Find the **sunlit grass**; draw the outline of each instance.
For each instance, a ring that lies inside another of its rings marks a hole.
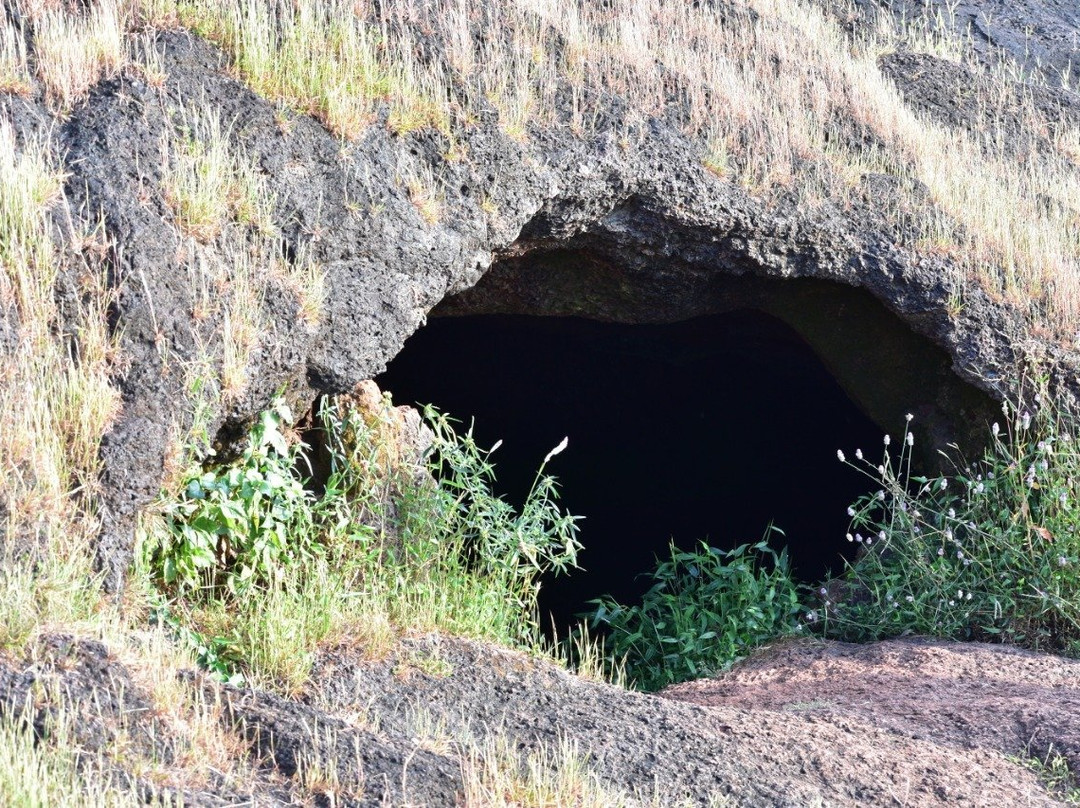
[[[89,551],[96,528],[91,495],[98,489],[98,445],[118,407],[117,393],[108,381],[114,346],[104,321],[109,294],[92,280],[79,319],[63,331],[52,288],[59,266],[47,231],[49,208],[63,204],[60,173],[44,140],[31,139],[18,146],[10,123],[0,119],[0,295],[18,315],[18,341],[0,369],[0,503],[8,514],[1,546],[0,588],[5,594],[0,607],[7,619],[0,622],[0,644],[8,647],[25,642],[41,623],[89,620],[102,597],[91,569]]]

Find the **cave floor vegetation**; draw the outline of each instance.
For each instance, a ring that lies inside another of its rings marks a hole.
[[[314,429],[329,463],[318,496],[305,488],[301,470],[312,467],[304,445],[285,431],[293,420],[284,402],[263,413],[241,458],[223,469],[207,471],[197,466],[181,479],[178,498],[165,497],[156,516],[147,518],[140,558],[163,596],[156,615],[179,630],[202,653],[205,665],[225,677],[291,693],[308,679],[313,649],[323,642],[348,637],[384,657],[401,631],[438,631],[542,653],[536,602],[541,575],[574,566],[578,547],[575,518],[559,509],[554,479],[540,469],[531,492],[518,513],[490,491],[494,473],[488,451],[478,447],[469,432],[459,435],[446,417],[433,412],[414,434],[430,440],[440,478],[430,477],[426,455],[393,440],[378,424],[393,422],[393,409],[385,397],[368,412],[325,398]]]

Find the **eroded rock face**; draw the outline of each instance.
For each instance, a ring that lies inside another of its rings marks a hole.
[[[244,389],[228,400],[217,400],[210,432],[227,445],[283,385],[300,405],[318,394],[344,392],[379,372],[438,303],[475,285],[495,262],[496,268],[477,291],[445,304],[444,312],[498,310],[577,314],[628,322],[668,321],[731,306],[736,299],[787,308],[793,325],[818,303],[812,295],[765,295],[768,284],[808,278],[865,291],[909,328],[940,348],[957,377],[994,396],[1007,393],[1027,355],[1049,360],[1065,380],[1078,363],[1052,344],[1031,338],[1019,317],[975,288],[967,288],[962,309],[951,305],[958,293],[944,260],[917,256],[899,246],[894,224],[879,213],[897,181],[881,175],[865,174],[844,208],[828,202],[811,206],[783,193],[764,203],[704,168],[700,148],[661,120],[633,117],[619,99],[599,99],[596,131],[585,140],[560,127],[532,131],[525,143],[506,136],[490,108],[453,133],[460,159],[445,159],[451,145],[443,135],[425,130],[399,137],[376,123],[356,142],[345,144],[306,116],[283,122],[273,106],[235,80],[218,50],[186,33],[164,33],[156,43],[167,79],[157,88],[135,72],[104,82],[52,132],[56,153],[63,156],[71,209],[102,220],[111,243],[110,280],[117,293],[111,320],[126,360],[116,374],[124,410],[103,442],[105,524],[97,554],[112,586],[118,585],[131,559],[134,517],[158,491],[171,439],[190,424],[184,369],[221,330],[221,322],[200,322],[186,273],[193,261],[162,192],[162,137],[192,105],[216,110],[233,143],[254,162],[276,200],[274,216],[285,261],[306,253],[327,272],[323,313],[316,325],[302,320],[296,299],[268,282],[261,304],[262,332],[249,358]],[[442,217],[432,224],[423,217],[401,177],[427,171],[443,190]],[[4,101],[21,131],[53,126],[53,118],[39,101],[10,97]],[[916,86],[920,75],[898,68],[893,77]],[[1057,36],[1046,39],[1046,48],[1063,48]],[[818,328],[819,339],[837,339]]]
[[[0,719],[25,726],[46,744],[65,726],[86,767],[98,764],[109,778],[109,792],[208,808],[232,805],[456,806],[469,803],[468,788],[486,787],[484,749],[502,750],[505,767],[534,754],[541,770],[556,768],[560,747],[618,805],[862,806],[895,802],[923,806],[1062,805],[1067,795],[1050,791],[1026,760],[1062,758],[1074,772],[1080,755],[1078,661],[997,646],[909,640],[862,645],[791,639],[761,651],[725,673],[648,695],[577,677],[547,661],[473,641],[431,634],[406,637],[385,659],[351,643],[323,648],[302,697],[290,699],[257,688],[222,686],[191,670],[167,682],[99,642],[45,633],[24,658],[0,658]]]
[[[1056,87],[1065,79],[1074,81],[1080,62],[1080,43],[1075,35],[1080,25],[1080,9],[1075,4],[1061,0],[1028,0],[1022,3],[1003,0],[856,0],[854,7],[866,23],[876,14],[887,13],[910,20],[928,19],[949,26],[967,41],[980,60],[989,65],[1000,65],[1006,60],[1014,62],[1031,75],[1041,75]]]

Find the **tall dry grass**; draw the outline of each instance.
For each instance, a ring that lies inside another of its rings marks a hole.
[[[223,0],[97,0],[81,15],[57,1],[23,2],[35,35],[37,76],[62,108],[77,102],[96,79],[116,71],[124,62],[123,32],[135,26],[182,24],[218,43],[232,56],[238,75],[268,99],[318,117],[344,138],[355,137],[376,121],[380,103],[388,103],[389,125],[401,133],[429,126],[450,133],[453,118],[467,120],[481,99],[496,106],[505,132],[524,140],[533,124],[560,122],[585,135],[596,123],[587,88],[599,88],[630,98],[640,115],[671,115],[703,147],[703,163],[762,197],[777,189],[801,190],[807,200],[845,200],[859,176],[868,169],[927,184],[934,209],[910,200],[919,233],[910,246],[951,257],[958,283],[975,283],[1062,336],[1080,327],[1080,193],[1074,133],[1047,120],[1029,103],[1020,110],[1023,127],[1046,132],[1060,146],[1048,154],[1017,155],[1001,128],[979,134],[951,129],[914,112],[876,66],[876,56],[900,45],[959,61],[970,51],[964,37],[952,34],[952,20],[931,13],[897,23],[883,16],[875,33],[855,39],[809,0],[756,0],[733,10],[680,2],[611,5],[573,0],[445,0],[424,4],[402,1],[376,5],[369,0]],[[11,87],[24,87],[29,69],[20,34],[9,23],[0,34],[0,81]],[[427,203],[437,188],[409,188],[428,221],[438,221]],[[569,121],[555,105],[556,93],[569,80]],[[446,44],[442,56],[423,45],[431,30]],[[1002,93],[987,93],[981,104],[992,113]]]
[[[60,170],[45,140],[34,136],[19,145],[11,122],[0,118],[0,299],[17,324],[17,341],[0,366],[0,503],[7,516],[1,543],[5,561],[0,567],[0,647],[20,643],[38,624],[76,622],[91,617],[99,597],[87,556],[96,525],[92,503],[98,484],[98,444],[119,408],[118,397],[108,378],[115,350],[105,322],[108,292],[100,286],[100,275],[86,267],[84,303],[74,323],[61,320],[53,292],[61,263],[48,233],[50,208],[63,204]]]

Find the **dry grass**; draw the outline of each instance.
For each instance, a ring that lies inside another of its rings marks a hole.
[[[498,108],[503,129],[514,138],[527,139],[530,125],[556,122],[555,92],[563,78],[572,81],[568,126],[584,135],[596,124],[583,87],[601,88],[633,99],[639,115],[668,114],[674,93],[685,101],[680,125],[703,144],[703,162],[715,173],[767,198],[776,189],[795,188],[809,201],[844,200],[863,172],[878,171],[925,182],[937,210],[911,203],[920,232],[910,246],[953,259],[956,283],[974,282],[1061,335],[1080,326],[1080,226],[1080,181],[1070,145],[1076,133],[1058,132],[1029,105],[1023,110],[1026,127],[1050,132],[1062,145],[1059,153],[1041,157],[1012,155],[997,131],[982,136],[951,130],[915,114],[876,67],[876,56],[899,45],[958,61],[969,51],[966,40],[951,33],[952,21],[936,11],[895,25],[884,19],[874,36],[853,42],[832,19],[806,0],[753,0],[744,11],[719,13],[703,4],[664,3],[609,7],[572,0],[522,0],[497,4],[468,0],[444,0],[424,9],[405,3],[383,5],[377,16],[371,2],[218,3],[158,1],[135,17],[181,22],[226,47],[242,77],[263,96],[316,116],[344,137],[355,137],[375,121],[378,103],[389,102],[389,125],[401,133],[428,126],[448,132],[453,117],[468,118],[480,98],[450,77],[472,75],[481,97]],[[409,194],[427,221],[436,222],[442,210],[431,185],[410,177]],[[418,57],[422,36],[437,29],[446,41],[446,59]],[[865,135],[872,147],[844,146]],[[551,29],[562,35],[561,46],[555,50]],[[988,111],[1001,102],[984,98]]]
[[[294,3],[182,0],[100,0],[79,16],[56,2],[25,3],[38,41],[38,75],[62,108],[78,101],[97,77],[116,71],[124,61],[123,31],[130,27],[181,23],[225,47],[240,74],[259,94],[316,117],[344,137],[356,137],[376,120],[379,103],[388,102],[389,126],[402,133],[429,126],[449,133],[452,118],[468,118],[481,96],[497,108],[505,132],[524,141],[532,124],[556,121],[555,92],[562,79],[573,81],[568,126],[585,135],[596,122],[583,88],[601,88],[631,98],[640,115],[669,114],[674,96],[684,101],[680,124],[703,144],[703,161],[712,171],[766,197],[775,189],[796,188],[811,202],[832,199],[842,203],[862,171],[873,170],[927,183],[936,211],[911,202],[920,233],[910,246],[954,259],[957,283],[974,282],[1060,335],[1080,327],[1080,181],[1071,145],[1076,133],[1058,130],[1027,104],[1022,124],[1035,131],[1046,131],[1062,145],[1057,154],[1037,156],[1011,154],[998,131],[979,136],[949,129],[913,113],[877,68],[875,58],[898,45],[961,62],[970,49],[946,13],[933,11],[895,25],[884,17],[875,35],[855,41],[809,0],[752,0],[744,10],[718,12],[705,4],[667,3],[606,6],[572,0],[509,0],[498,5],[471,0],[446,0],[423,7],[404,2],[376,7],[368,0]],[[0,35],[0,80],[15,88],[24,86],[28,70],[20,33],[9,26]],[[441,210],[428,185],[410,183],[410,194],[426,219],[435,222]],[[446,42],[445,60],[426,53],[421,43],[428,30],[437,30]],[[212,228],[222,214],[217,210],[191,210],[190,226]],[[988,111],[1001,104],[990,94],[983,100]],[[863,135],[874,147],[852,146]],[[450,79],[469,75],[474,81],[455,84]]]
[[[25,39],[21,30],[9,19],[5,19],[0,25],[0,92],[6,92],[18,95],[28,95],[32,89],[31,81],[32,76],[28,60]]]
[[[187,109],[175,130],[162,137],[162,193],[174,213],[179,232],[190,241],[185,248],[192,305],[191,315],[196,323],[214,322],[221,339],[219,369],[212,381],[205,379],[206,362],[195,361],[188,366],[199,374],[189,380],[188,387],[210,385],[228,402],[237,400],[246,389],[249,361],[264,331],[263,300],[271,285],[281,287],[296,297],[300,318],[313,327],[321,316],[324,292],[322,270],[303,254],[291,263],[281,258],[274,212],[276,201],[254,161],[235,144],[231,132],[214,110]],[[152,55],[145,63],[152,69]],[[210,344],[203,352],[212,353]]]
[[[174,210],[180,230],[202,242],[214,241],[229,222],[249,227],[262,234],[274,233],[273,212],[275,202],[252,161],[230,143],[231,134],[215,111],[190,109],[179,123],[180,132],[169,132],[164,136],[161,151],[164,162],[162,169],[164,196]]]
[[[223,778],[242,791],[245,785],[242,781],[249,761],[248,745],[241,736],[229,730],[223,718],[224,708],[220,698],[179,677],[178,671],[195,669],[197,665],[189,651],[180,647],[166,629],[160,627],[152,630],[115,632],[110,639],[120,661],[125,664],[134,682],[150,695],[156,719],[166,727],[173,749],[174,758],[168,766],[158,761],[146,775],[155,785],[186,789],[204,789],[215,779]]]
[[[126,62],[125,32],[125,15],[120,3],[113,0],[100,0],[90,5],[86,14],[71,14],[68,6],[40,1],[25,3],[33,32],[38,78],[44,83],[49,100],[60,110],[70,110],[73,105],[84,99],[90,88],[103,77],[114,75]]]
[[[22,643],[42,622],[77,622],[91,617],[100,598],[87,553],[97,526],[90,502],[98,484],[98,444],[119,408],[118,396],[108,381],[115,350],[104,319],[109,297],[91,267],[87,267],[85,301],[76,321],[64,331],[52,290],[60,264],[47,232],[50,207],[62,205],[61,176],[45,142],[34,138],[18,146],[10,122],[0,120],[0,300],[18,318],[18,341],[0,369],[0,502],[7,511],[0,584],[5,596],[0,603],[0,646]]]
[[[475,808],[545,808],[549,806],[566,806],[576,808],[609,808],[642,804],[627,795],[619,794],[604,786],[588,766],[587,758],[572,740],[563,739],[555,750],[540,748],[522,758],[516,747],[507,740],[490,740],[470,745],[462,754],[465,804]]]
[[[62,715],[54,722],[48,743],[37,743],[33,729],[22,722],[0,717],[0,804],[22,808],[49,808],[56,805],[71,808],[123,808],[146,804],[131,789],[119,786],[108,772],[104,759],[87,757],[72,739],[69,724],[71,718]]]
[[[419,166],[406,173],[402,180],[407,191],[411,202],[425,222],[431,225],[437,224],[443,216],[445,203],[445,195],[432,171],[427,166]]]

